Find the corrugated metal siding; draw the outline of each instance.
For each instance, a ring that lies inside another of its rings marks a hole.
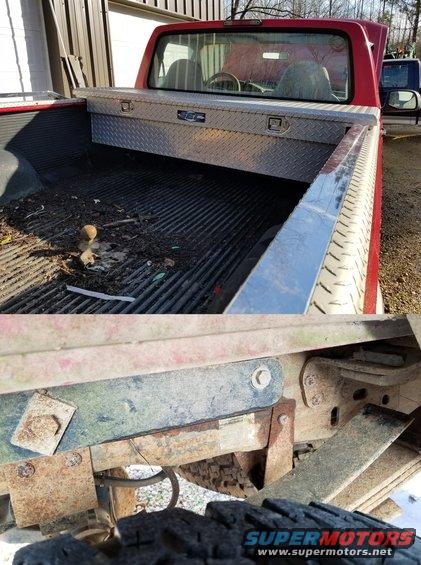
[[[135,8],[140,8],[149,6],[157,9],[203,20],[216,20],[223,19],[223,9],[222,0],[113,0],[114,3],[129,6]]]
[[[7,93],[51,90],[51,82],[45,33],[43,21],[43,17],[40,0],[2,0],[0,6],[0,92]]]
[[[53,0],[54,7],[68,55],[76,56],[80,60],[82,72],[86,86],[110,86],[114,85],[113,69],[108,16],[109,6],[108,0]],[[222,0],[113,0],[113,4],[130,7],[139,9],[139,13],[150,8],[163,14],[178,14],[182,17],[206,20],[214,20],[223,18],[223,11]],[[71,94],[66,68],[63,64],[64,54],[58,40],[57,32],[54,25],[48,0],[42,0],[43,4],[54,90],[67,95]]]
[[[82,72],[86,85],[97,86],[111,86],[113,82],[112,58],[109,37],[108,12],[108,0],[101,0],[53,0],[54,7],[68,55],[75,55],[80,60]],[[57,64],[64,56],[51,15],[51,10],[48,2],[44,0],[44,10],[51,64],[53,72],[54,89],[67,95],[70,94],[69,82],[64,65]]]

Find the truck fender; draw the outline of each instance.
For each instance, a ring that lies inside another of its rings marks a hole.
[[[23,157],[20,153],[13,150],[0,149],[0,205],[5,204],[15,199],[21,198],[38,191],[42,189],[43,187],[38,174],[28,160]]]

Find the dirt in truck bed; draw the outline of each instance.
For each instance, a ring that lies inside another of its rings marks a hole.
[[[233,279],[238,283],[248,274],[243,268],[240,278],[233,276],[243,260],[249,269],[251,255],[261,254],[301,197],[305,189],[303,184],[172,160],[150,160],[146,159],[86,173],[54,184],[37,193],[0,207],[0,312],[33,313],[89,313],[206,312],[214,302],[217,310],[224,307],[221,297]],[[86,246],[79,233],[85,225],[94,225],[98,234],[90,248],[93,263],[82,263],[81,255]],[[67,289],[68,285],[96,292],[133,298],[132,302],[103,300],[74,293]],[[256,244],[271,228],[271,233],[256,250]]]
[[[131,269],[131,263],[146,261],[148,266],[159,269],[166,275],[177,269],[184,269],[197,258],[200,251],[200,245],[195,245],[181,233],[175,234],[171,237],[161,233],[154,232],[151,227],[159,218],[153,213],[138,214],[128,213],[123,206],[109,203],[85,195],[75,186],[67,184],[68,193],[54,189],[45,190],[3,207],[3,211],[0,220],[0,240],[31,248],[29,253],[31,258],[42,257],[51,263],[51,267],[59,269],[59,274],[55,277],[57,282],[61,281],[66,284],[107,294],[119,294],[123,287],[125,278]],[[87,225],[93,225],[97,230],[97,235],[92,244],[92,264],[85,264],[81,259],[84,241],[80,231]],[[50,234],[45,238],[42,227],[47,223],[51,225]],[[34,221],[41,224],[37,230]]]

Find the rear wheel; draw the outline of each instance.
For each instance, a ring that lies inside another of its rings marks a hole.
[[[14,565],[68,565],[76,563],[126,565],[138,564],[157,565],[161,563],[188,564],[195,565],[201,563],[252,563],[256,561],[253,550],[243,545],[244,533],[249,530],[318,528],[323,529],[345,529],[360,528],[372,530],[386,529],[390,526],[384,522],[363,514],[349,512],[323,503],[312,503],[308,506],[287,500],[265,500],[262,507],[252,506],[242,501],[212,502],[208,504],[205,517],[180,508],[171,508],[160,512],[142,513],[118,521],[119,538],[95,548],[67,535],[28,546],[19,550],[15,556]],[[396,562],[416,565],[421,563],[421,538],[416,538],[411,548],[398,548],[393,558],[379,557],[370,558],[371,565]],[[336,556],[335,563],[350,564],[363,560]],[[299,563],[317,564],[324,561],[323,557],[302,558]],[[284,563],[296,562],[296,558],[281,558]]]

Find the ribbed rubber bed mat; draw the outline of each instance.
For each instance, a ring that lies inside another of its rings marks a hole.
[[[126,211],[142,214],[153,212],[159,218],[150,229],[166,236],[180,232],[192,242],[210,241],[212,245],[192,264],[184,265],[182,270],[172,272],[162,280],[156,280],[157,270],[146,262],[131,261],[130,271],[119,294],[135,297],[134,302],[106,301],[68,292],[57,267],[28,243],[10,243],[0,251],[0,312],[7,313],[192,313],[222,310],[227,305],[220,301],[215,309],[215,288],[223,289],[230,279],[240,283],[248,273],[238,274],[239,265],[252,264],[248,258],[259,240],[273,226],[281,227],[304,192],[304,186],[287,181],[177,161],[165,160],[146,161],[124,167],[81,175],[77,182],[77,190],[84,195],[124,207]],[[41,215],[30,222],[30,229],[48,240],[61,229],[54,220]],[[262,253],[279,228],[274,228],[259,249]],[[126,273],[129,259],[125,263]]]

